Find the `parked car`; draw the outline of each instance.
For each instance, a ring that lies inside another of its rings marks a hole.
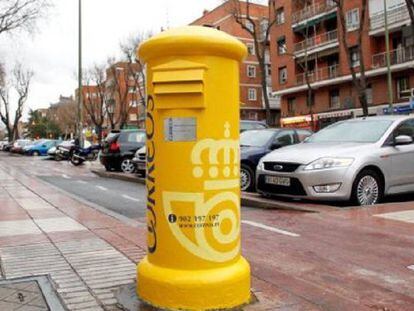
[[[47,141],[47,139],[39,139],[37,140],[31,141],[30,143],[26,144],[23,148],[23,153],[26,154],[27,154],[28,150],[32,148],[34,146],[38,144],[40,144]]]
[[[23,139],[19,139],[14,142],[12,147],[11,150],[12,153],[16,153],[23,154],[24,152],[24,147],[32,142],[31,140]]]
[[[48,150],[47,155],[52,158],[56,159],[55,156],[56,158],[56,154],[57,146],[55,147],[53,147]]]
[[[100,156],[100,161],[106,170],[120,170],[126,173],[132,173],[135,171],[135,167],[132,161],[136,151],[145,145],[146,139],[146,134],[144,130],[124,130],[120,131],[114,131],[109,133],[103,144]]]
[[[12,146],[13,148],[14,141],[10,142],[9,142],[3,146],[3,151],[10,152],[11,152]]]
[[[137,150],[133,159],[132,158],[132,163],[133,163],[135,167],[135,171],[138,175],[145,176],[146,174],[146,146],[143,146],[143,147]]]
[[[272,152],[261,159],[257,171],[257,188],[260,193],[318,200],[350,200],[358,205],[372,205],[380,202],[384,196],[414,191],[414,116],[407,117],[401,116],[380,116],[349,120],[336,123],[320,131],[301,144]]]
[[[59,140],[43,140],[33,145],[26,147],[25,148],[25,153],[32,156],[45,156],[47,155],[50,148],[55,147],[61,143],[61,141]]]
[[[255,189],[255,172],[260,159],[265,155],[273,150],[301,142],[306,138],[313,134],[311,131],[299,129],[282,129],[278,128],[276,129],[265,129],[244,131],[240,136],[241,158],[241,172],[240,170],[241,188],[242,191],[251,191]]]
[[[0,141],[0,150],[4,150],[5,146],[9,144],[9,142],[6,138],[5,140]]]
[[[265,122],[257,121],[245,120],[241,120],[240,123],[240,133],[241,133],[248,130],[253,130],[264,129],[268,128],[268,127]]]

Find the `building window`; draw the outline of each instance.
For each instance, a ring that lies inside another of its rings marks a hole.
[[[287,101],[288,105],[288,112],[291,113],[295,113],[296,105],[296,98],[294,97],[290,98],[289,97]]]
[[[346,12],[346,28],[348,32],[351,31],[353,31],[359,29],[360,23],[359,13],[359,9],[357,8],[351,10]]]
[[[256,66],[250,65],[248,65],[247,68],[247,76],[251,78],[255,78],[256,76]]]
[[[397,79],[397,90],[398,98],[401,99],[409,99],[411,91],[410,93],[409,77],[402,77]]]
[[[281,55],[286,54],[287,50],[286,43],[286,38],[284,37],[280,37],[282,38],[279,38],[277,42],[278,54]]]
[[[330,98],[329,105],[330,103],[330,108],[332,108],[336,109],[340,108],[340,101],[339,90],[337,89],[333,90],[332,89],[329,93]]]
[[[248,112],[247,116],[248,120],[258,120],[258,113],[256,112]]]
[[[137,115],[135,114],[130,114],[129,116],[129,120],[132,121],[137,121]]]
[[[253,23],[248,20],[247,19],[245,25],[247,29],[248,29],[252,32],[253,32],[255,27]]]
[[[134,93],[136,92],[136,87],[134,86],[130,86],[128,89],[128,93],[131,93],[129,94]]]
[[[288,76],[287,75],[287,67],[283,67],[279,68],[279,84],[285,84],[287,81]]]
[[[247,43],[248,54],[254,56],[255,54],[255,48],[253,43]]]
[[[283,7],[279,8],[278,8],[276,12],[276,24],[279,25],[284,23],[285,22],[285,18],[284,9]]]
[[[131,100],[130,102],[130,106],[133,107],[137,107],[137,101],[135,100]]]
[[[360,57],[359,48],[357,47],[352,47],[350,50],[351,61],[351,65],[353,68],[361,66],[360,65]]]
[[[257,99],[257,90],[254,88],[249,88],[248,91],[248,100],[251,101],[256,101]]]

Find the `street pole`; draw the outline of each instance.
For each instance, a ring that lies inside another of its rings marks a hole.
[[[388,91],[389,112],[392,114],[394,113],[393,108],[393,94],[392,79],[390,59],[390,52],[389,31],[388,25],[387,6],[387,2],[388,1],[384,0],[384,19],[385,31],[386,53],[387,77]]]
[[[78,3],[79,9],[79,31],[78,38],[79,36],[78,51],[78,133],[77,133],[80,145],[81,146],[83,147],[83,137],[82,133],[83,129],[83,108],[82,103],[83,99],[82,84],[82,5],[81,0],[79,0],[79,5]]]

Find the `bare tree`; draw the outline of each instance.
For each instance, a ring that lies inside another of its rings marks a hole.
[[[106,89],[106,98],[110,102],[106,104],[106,107],[108,118],[112,128],[117,128],[122,129],[128,124],[128,120],[133,107],[132,103],[138,101],[138,93],[139,85],[137,85],[138,79],[135,74],[140,71],[140,64],[121,61],[122,62],[115,62],[112,58],[108,63],[109,65],[107,71],[107,79],[105,87]]]
[[[266,123],[269,125],[274,125],[274,120],[272,120],[269,97],[267,85],[266,51],[267,53],[268,48],[270,32],[272,28],[277,22],[276,13],[272,4],[272,1],[268,1],[268,11],[267,16],[255,17],[251,15],[252,7],[253,5],[250,0],[243,1],[237,0],[227,0],[230,5],[230,10],[237,23],[250,35],[253,40],[257,59],[259,64],[259,70],[264,103],[266,112]]]
[[[63,133],[65,139],[69,139],[75,132],[77,124],[77,104],[75,100],[71,97],[67,98],[61,96],[60,102],[52,106],[49,110],[53,115],[49,117],[58,124],[62,133]]]
[[[362,47],[362,42],[363,34],[367,32],[366,26],[367,24],[367,0],[362,0],[361,7],[360,21],[357,31],[357,45],[355,46],[355,50],[359,58],[359,76],[358,78],[357,68],[354,66],[352,58],[353,50],[348,41],[346,18],[345,17],[346,12],[345,5],[345,0],[332,0],[338,5],[338,14],[341,26],[340,27],[341,32],[340,39],[347,56],[348,64],[351,73],[353,86],[357,93],[359,101],[363,111],[364,116],[368,116],[368,106],[366,90],[367,86],[366,70],[363,50]]]
[[[24,29],[30,32],[33,28],[37,19],[43,16],[46,12],[50,5],[48,0],[0,0],[0,34],[8,32],[15,31],[20,29]]]
[[[6,81],[3,86],[0,86],[0,119],[4,124],[7,130],[9,140],[13,140],[18,138],[19,134],[18,129],[18,125],[23,113],[24,105],[27,100],[32,77],[33,77],[33,72],[29,70],[24,69],[21,64],[17,64],[14,69],[12,73],[12,78],[8,82],[6,76]],[[15,91],[17,100],[16,105],[16,109],[13,117],[11,114],[10,92],[12,88]]]
[[[105,121],[106,112],[105,99],[105,79],[106,81],[105,66],[103,65],[94,65],[91,69],[87,71],[84,79],[84,83],[86,92],[86,98],[84,98],[84,107],[86,112],[89,116],[91,120],[97,131],[98,140],[100,141],[102,138],[102,133],[103,125]]]
[[[136,100],[138,104],[141,103],[146,107],[146,86],[145,67],[143,62],[138,58],[137,54],[137,50],[140,44],[152,36],[152,32],[145,32],[135,36],[131,36],[124,42],[120,44],[120,47],[127,64],[128,76],[132,77],[134,81],[134,85],[136,92]],[[137,106],[137,122],[139,122],[140,114]]]

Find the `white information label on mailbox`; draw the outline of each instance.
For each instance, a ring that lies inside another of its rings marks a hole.
[[[164,118],[164,137],[165,141],[196,141],[196,127],[197,125],[196,118],[190,117],[187,118],[183,117],[174,117],[176,118],[170,117],[172,118]]]

